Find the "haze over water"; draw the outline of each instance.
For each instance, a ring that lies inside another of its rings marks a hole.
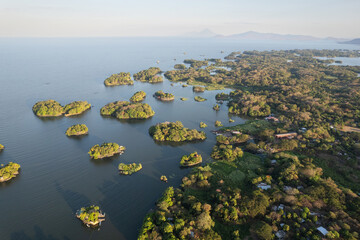
[[[132,74],[153,66],[158,66],[164,71],[172,69],[174,64],[181,63],[185,59],[222,58],[233,51],[256,50],[271,50],[303,48],[332,49],[359,49],[353,45],[344,45],[328,42],[281,42],[239,41],[223,39],[138,38],[119,38],[65,39],[0,39],[0,143],[6,147],[0,155],[0,164],[6,164],[11,161],[19,163],[21,167],[20,174],[12,181],[0,184],[0,231],[1,239],[52,239],[136,239],[137,234],[146,213],[150,210],[165,188],[169,186],[179,186],[182,177],[188,173],[190,169],[179,169],[179,162],[182,155],[197,151],[207,160],[215,141],[215,136],[209,132],[215,129],[214,124],[215,120],[220,120],[226,126],[244,123],[243,119],[233,116],[235,123],[228,124],[227,106],[222,105],[219,113],[212,110],[217,92],[229,92],[230,90],[193,93],[191,87],[183,88],[178,82],[171,86],[169,81],[157,84],[135,82],[134,86],[105,87],[102,81],[112,74],[124,71]],[[199,129],[199,121],[205,122],[209,127],[205,129],[208,138],[205,142],[184,144],[177,146],[162,144],[156,144],[148,134],[149,127],[160,122],[181,120],[185,127]],[[100,116],[100,108],[106,104],[118,100],[128,100],[134,92],[144,90],[148,94],[145,102],[151,105],[156,114],[150,119],[142,121],[121,121]],[[46,119],[40,119],[34,115],[31,108],[39,100],[55,99],[63,105],[78,100],[85,100],[92,104],[92,109],[77,117]],[[76,210],[90,204],[98,204],[105,213],[107,217],[100,230],[96,231],[86,228],[74,215]],[[115,142],[126,147],[125,154],[110,159],[94,161],[90,159],[87,153],[90,147],[105,142]],[[67,138],[64,133],[69,126],[84,122],[89,128],[89,135],[81,138]],[[117,167],[120,162],[129,163],[142,163],[144,169],[131,176],[120,176]],[[159,102],[151,96],[158,90],[173,93],[176,98],[173,102]],[[192,99],[197,95],[204,97],[209,101],[198,103]],[[167,175],[169,183],[164,183],[159,180],[161,175]],[[187,97],[188,101],[182,102],[179,97]]]

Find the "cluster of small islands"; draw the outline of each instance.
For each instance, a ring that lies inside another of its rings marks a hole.
[[[360,52],[355,50],[282,50],[278,51],[254,51],[234,52],[223,59],[185,60],[183,64],[175,64],[174,69],[164,73],[156,66],[132,75],[134,80],[150,83],[164,82],[163,76],[171,82],[181,82],[184,88],[192,84],[195,94],[209,90],[234,89],[229,94],[221,93],[216,95],[217,104],[208,111],[219,111],[226,102],[230,122],[234,122],[230,114],[250,118],[246,123],[224,128],[220,121],[214,121],[216,142],[211,153],[213,161],[202,166],[202,156],[196,152],[179,157],[179,167],[193,167],[192,171],[184,177],[179,188],[168,187],[156,204],[156,208],[147,213],[137,240],[184,239],[261,239],[265,240],[276,239],[360,239],[360,66],[334,65],[335,60],[322,57],[360,57]],[[111,117],[119,119],[147,119],[155,115],[150,105],[143,103],[147,94],[139,90],[127,101],[117,101],[109,103],[101,108],[100,113],[103,117]],[[180,121],[159,123],[149,128],[149,134],[156,142],[190,142],[203,141],[207,138],[205,132],[184,127]],[[37,117],[67,117],[81,114],[92,107],[87,101],[76,101],[63,106],[54,100],[36,102],[32,110]],[[88,227],[98,227],[105,218],[99,207],[93,205],[79,209],[75,215]],[[124,153],[126,147],[109,142],[90,147],[88,154],[93,159],[101,159]],[[112,75],[104,81],[105,86],[134,85],[130,73],[121,72]],[[20,165],[11,162],[0,168],[0,182],[8,181],[19,174]],[[131,175],[143,169],[141,163],[119,163],[118,170],[121,175]],[[70,137],[88,134],[90,130],[83,123],[68,127],[65,134]],[[175,95],[159,90],[152,95],[160,101],[175,101]],[[208,100],[197,95],[194,100],[199,102]],[[207,128],[206,122],[199,122],[199,128]],[[159,179],[167,183],[167,177],[163,175]],[[0,151],[4,151],[4,146],[0,145]],[[188,99],[179,98],[182,102]]]

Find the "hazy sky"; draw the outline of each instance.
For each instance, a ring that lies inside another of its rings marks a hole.
[[[200,31],[208,28],[216,33],[225,35],[252,31],[288,34],[299,34],[323,37],[331,36],[352,38],[360,37],[360,0],[135,0],[131,1],[115,0],[0,0],[0,37],[78,37],[101,36],[168,36],[181,35],[188,32]]]

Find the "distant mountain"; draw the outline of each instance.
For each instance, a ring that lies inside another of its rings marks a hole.
[[[186,37],[203,38],[209,38],[217,36],[217,34],[213,32],[209,29],[205,29],[199,32],[193,32],[187,33],[182,36]]]
[[[358,38],[348,41],[341,42],[341,43],[346,44],[360,44],[360,38]]]
[[[237,34],[227,35],[219,35],[208,29],[205,29],[199,32],[192,32],[181,35],[186,37],[203,38],[210,38],[214,37],[221,38],[235,39],[244,40],[266,40],[289,41],[326,41],[341,42],[349,40],[344,38],[336,38],[332,37],[322,38],[306,35],[279,34],[273,33],[263,33],[252,31]]]
[[[240,39],[253,40],[271,40],[292,41],[317,41],[321,40],[338,41],[338,39],[332,38],[321,38],[305,35],[299,35],[285,34],[267,33],[263,33],[252,31],[248,31],[250,32],[239,33],[241,34],[235,34],[227,36],[224,37],[227,38]]]

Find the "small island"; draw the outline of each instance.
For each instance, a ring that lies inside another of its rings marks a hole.
[[[95,206],[93,205],[89,207],[83,207],[79,210],[76,213],[76,217],[80,219],[86,226],[91,227],[96,227],[100,225],[102,221],[105,221],[105,213],[103,214],[100,210],[99,206]]]
[[[230,118],[229,119],[230,124],[231,123],[236,121],[234,120]]]
[[[165,101],[173,101],[175,97],[174,96],[173,94],[169,93],[165,93],[161,90],[158,91],[154,93],[154,97],[158,99],[158,100]]]
[[[216,94],[215,99],[219,101],[221,100],[224,101],[229,100],[230,96],[231,95],[221,92],[223,93],[220,93]]]
[[[143,91],[139,91],[135,93],[134,94],[130,99],[130,102],[136,103],[137,102],[141,102],[145,99],[146,95],[147,94]]]
[[[88,127],[84,124],[77,124],[75,125],[74,125],[68,128],[65,134],[67,135],[65,136],[77,136],[84,135],[88,134]]]
[[[76,115],[82,114],[82,113],[91,108],[91,104],[90,104],[86,101],[75,101],[69,104],[65,105],[64,109],[64,113],[66,117]]]
[[[163,174],[160,178],[160,180],[167,183],[168,181],[167,177],[164,175]]]
[[[205,91],[205,87],[199,86],[193,86],[193,92],[204,92]]]
[[[120,163],[118,167],[118,168],[120,172],[120,174],[126,175],[130,175],[141,170],[142,168],[142,164],[138,163],[140,164],[132,163],[133,164],[128,164]]]
[[[35,114],[39,117],[56,117],[64,115],[67,117],[70,116],[82,114],[82,113],[91,108],[91,104],[90,104],[86,101],[75,101],[68,104],[64,107],[58,102],[54,100],[47,100],[45,101],[40,101],[35,104],[32,109]]]
[[[10,180],[15,177],[19,174],[20,165],[16,163],[10,162],[8,164],[0,168],[0,182],[5,182]]]
[[[206,128],[207,126],[207,124],[203,122],[200,122],[199,126],[200,124],[200,128]]]
[[[168,122],[160,123],[154,126],[150,127],[149,132],[149,133],[153,138],[153,139],[157,141],[168,142],[183,142],[187,141],[204,140],[206,139],[206,136],[204,132],[200,132],[195,129],[192,129],[184,128],[183,124],[179,121],[175,121],[177,122]]]
[[[180,100],[183,101],[187,101],[189,99],[187,98],[181,97]]]
[[[4,147],[1,143],[0,146],[0,153],[4,148]]]
[[[174,69],[186,69],[186,66],[183,64],[175,64],[174,67]]]
[[[134,79],[140,81],[144,82],[153,83],[163,82],[163,78],[157,74],[161,73],[161,72],[160,68],[156,67],[152,67],[146,70],[143,70],[135,74],[134,75]]]
[[[98,144],[94,146],[89,150],[88,154],[89,154],[91,158],[96,159],[100,159],[110,157],[115,155],[116,154],[122,154],[125,150],[126,148],[123,146],[121,146],[116,143],[103,143],[100,147]]]
[[[202,162],[202,156],[196,152],[194,152],[189,155],[185,155],[181,158],[180,165],[183,167],[189,167],[194,166]]]
[[[218,111],[220,110],[220,106],[217,104],[213,106],[213,110]]]
[[[208,99],[203,98],[200,96],[195,96],[194,99],[195,101],[200,102],[206,101]]]
[[[121,72],[117,74],[113,74],[108,78],[104,81],[105,86],[110,86],[127,85],[133,85],[134,83],[131,77],[130,73],[122,72]]]
[[[220,127],[224,125],[220,122],[222,121],[215,121],[215,125],[216,127]]]
[[[118,119],[146,119],[152,117],[155,113],[152,109],[150,105],[143,103],[132,103],[125,101],[117,101],[108,104],[101,108],[100,113],[103,116],[110,116],[114,117]]]
[[[49,99],[51,100],[41,101],[37,102],[33,107],[32,109],[36,116],[37,115],[39,117],[55,117],[63,115],[64,111],[64,109],[60,104],[59,102]]]

